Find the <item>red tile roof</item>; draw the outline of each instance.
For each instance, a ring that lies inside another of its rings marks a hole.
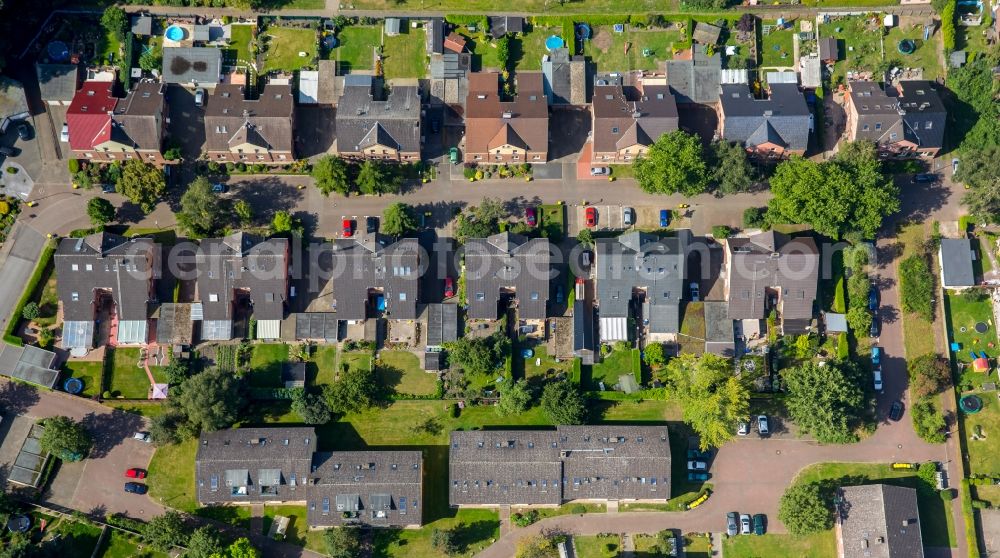
[[[110,138],[111,130],[111,113],[115,107],[117,100],[112,94],[112,82],[84,82],[83,86],[75,95],[67,113],[67,124],[70,131],[70,146],[73,151],[87,151]]]

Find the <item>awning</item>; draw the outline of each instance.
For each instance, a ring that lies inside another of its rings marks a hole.
[[[257,320],[256,337],[258,339],[280,339],[280,330],[281,320]]]
[[[75,349],[73,348],[90,349],[93,345],[94,331],[94,321],[65,321],[63,329],[63,336],[61,346],[65,349]]]
[[[624,317],[614,317],[608,318],[602,317],[600,320],[600,338],[602,342],[628,341],[628,318]]]
[[[118,329],[117,340],[119,344],[145,344],[147,341],[147,334],[148,322],[145,320],[121,320],[118,325]]]

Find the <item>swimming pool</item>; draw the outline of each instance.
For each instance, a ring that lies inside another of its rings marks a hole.
[[[556,35],[552,35],[545,40],[545,45],[548,50],[553,50],[561,48],[564,46],[564,42],[562,38]]]
[[[181,27],[175,25],[171,25],[166,29],[165,34],[166,38],[172,41],[182,41],[185,37],[185,30]]]

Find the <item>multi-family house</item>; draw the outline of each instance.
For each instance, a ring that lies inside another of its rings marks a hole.
[[[482,72],[469,75],[465,112],[466,131],[463,158],[466,163],[542,163],[548,159],[548,103],[543,86],[541,73],[523,72],[517,74],[517,95],[511,100],[501,99],[499,87],[499,74],[495,72]]]
[[[504,232],[486,238],[470,239],[465,244],[465,276],[468,310],[468,318],[493,320],[498,319],[508,308],[516,307],[519,319],[538,321],[545,320],[549,301],[551,248],[547,238],[528,239],[520,235]]]
[[[646,155],[649,149],[661,135],[677,130],[679,121],[676,102],[668,87],[662,79],[639,80],[633,85],[624,84],[621,74],[596,77],[592,104],[593,164],[632,163],[636,158]]]
[[[927,80],[914,81],[901,81],[894,85],[887,84],[884,88],[877,83],[865,81],[849,81],[845,107],[847,117],[846,136],[849,141],[866,140],[876,143],[880,156],[935,158],[943,146],[947,113],[937,89],[937,85]]]
[[[741,144],[754,157],[766,159],[783,158],[792,155],[802,155],[808,147],[809,136],[813,126],[813,116],[798,85],[790,83],[775,83],[768,86],[763,97],[758,99],[747,85],[723,85],[719,108],[720,132],[724,140]]]
[[[421,132],[421,102],[418,87],[397,85],[386,95],[380,80],[364,75],[349,75],[344,78],[344,89],[338,103],[336,118],[336,152],[343,157],[389,161],[415,162],[420,160],[422,139]]]
[[[265,85],[257,98],[246,98],[243,85],[224,84],[218,86],[207,100],[204,119],[206,156],[210,161],[252,164],[285,164],[294,161],[294,99],[290,85],[272,84]]]
[[[837,508],[838,557],[845,558],[923,558],[924,554],[916,490],[912,488],[882,484],[843,487],[837,490],[836,504]]]
[[[76,93],[67,111],[66,119],[69,135],[69,143],[75,157],[100,162],[123,161],[133,159],[160,164],[165,161],[161,152],[165,135],[167,108],[164,84],[141,82],[122,100],[112,95],[113,82],[87,81]]]

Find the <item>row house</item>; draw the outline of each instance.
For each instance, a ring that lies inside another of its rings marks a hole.
[[[205,109],[205,155],[210,161],[255,164],[286,164],[294,161],[294,99],[290,85],[266,84],[256,98],[247,98],[244,86],[229,84],[220,84],[208,98]]]
[[[548,160],[549,115],[547,98],[544,91],[541,73],[523,72],[517,75],[517,95],[511,100],[501,99],[499,84],[500,74],[496,72],[482,72],[470,74],[465,107],[466,136],[463,156],[466,163],[542,163]]]
[[[414,86],[394,86],[389,94],[384,96],[381,83],[370,76],[350,75],[345,77],[343,93],[339,99],[336,120],[337,139],[336,152],[343,157],[402,162],[416,162],[420,160],[422,138],[421,125],[421,101],[418,88]]]
[[[74,157],[100,162],[121,161],[135,159],[158,164],[166,162],[162,153],[167,115],[164,84],[149,82],[141,82],[124,98],[113,97],[113,82],[88,81],[74,95],[66,116],[70,146]]]

